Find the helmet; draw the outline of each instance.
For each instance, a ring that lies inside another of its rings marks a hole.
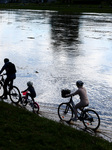
[[[82,81],[78,80],[76,83],[77,86],[83,86],[84,83]]]
[[[28,83],[27,81],[27,86],[32,86],[33,84],[30,80]]]
[[[10,59],[6,58],[4,59],[4,63],[6,63],[10,61],[8,60]]]

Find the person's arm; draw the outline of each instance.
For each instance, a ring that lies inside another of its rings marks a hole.
[[[28,92],[28,88],[25,90],[20,92],[22,93],[26,92],[27,90]]]
[[[0,71],[0,74],[5,70],[6,66],[5,64]]]
[[[78,94],[79,94],[79,90],[76,91],[70,94],[68,94],[64,97],[69,97],[74,96]]]

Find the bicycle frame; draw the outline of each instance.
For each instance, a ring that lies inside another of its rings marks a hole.
[[[34,108],[34,104],[38,105],[38,109],[39,108],[39,104],[36,102],[35,101],[35,100],[31,98],[32,99],[27,98],[27,103],[29,103],[29,104],[32,108],[33,110]],[[24,99],[25,97],[28,92],[27,90],[26,92],[22,92],[22,93],[21,102],[23,97]],[[26,105],[27,105],[27,104],[26,103]]]
[[[26,92],[22,92],[22,98],[25,98],[28,92],[27,90]],[[28,99],[28,96],[27,98],[27,102],[30,103],[34,100],[31,99]]]
[[[1,76],[1,80],[0,81],[4,87],[5,78],[4,80],[4,76],[7,74],[3,74],[1,75],[0,76]],[[8,85],[8,88],[7,91],[10,87],[10,82]]]
[[[75,105],[75,103],[74,103],[71,95],[69,102],[68,102],[71,106],[73,110],[73,113],[75,113],[74,111],[75,107],[74,109]],[[80,118],[82,113],[83,113],[84,109],[85,108],[83,108],[79,110],[82,112],[80,113],[77,109],[77,113]]]
[[[4,90],[4,85],[5,81],[4,76],[7,74],[2,74],[1,76],[0,74],[1,80],[0,78],[0,82],[3,87]],[[9,95],[10,87],[10,82],[7,86],[7,95]]]
[[[69,110],[69,106],[71,106],[74,116],[75,114],[75,110],[74,112],[75,106],[75,102],[74,104],[73,100],[71,95],[69,102],[66,103],[69,105],[67,105],[65,110],[64,113],[67,114]],[[77,110],[77,112],[78,120],[82,121],[86,119],[86,115],[85,117],[84,112],[86,109],[82,108],[81,109]],[[80,112],[78,111],[80,110]]]
[[[100,118],[96,111],[88,108],[86,110],[85,107],[84,107],[80,109],[79,110],[81,111],[77,111],[78,119],[80,121],[82,121],[85,127],[85,128],[89,128],[95,131],[96,130],[99,128],[100,124]],[[73,116],[75,113],[74,108],[75,110],[75,105],[72,99],[72,97],[71,95],[69,102],[65,102],[61,103],[58,107],[58,115],[60,119],[60,120],[64,121],[68,123],[70,123],[71,119],[72,120],[74,121],[74,117]]]
[[[1,76],[0,83],[1,81],[4,86],[4,82],[5,80],[3,76],[6,74],[1,74],[3,75],[0,75]]]

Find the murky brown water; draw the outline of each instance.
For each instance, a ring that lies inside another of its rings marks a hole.
[[[112,14],[85,13],[76,15],[61,15],[57,12],[43,11],[17,10],[11,10],[5,11],[0,11],[0,65],[2,68],[4,57],[8,57],[11,61],[15,63],[17,67],[17,78],[14,83],[22,90],[26,88],[26,82],[30,80],[33,81],[37,92],[37,96],[36,100],[41,103],[55,104],[56,106],[60,103],[67,100],[61,98],[60,92],[62,88],[68,88],[72,90],[76,89],[75,84],[76,80],[83,80],[88,91],[88,96],[90,100],[90,107],[95,109],[100,114],[101,118],[101,123],[102,127],[106,127],[108,125],[109,130],[112,130],[112,58],[111,60],[112,52]],[[74,101],[78,102],[78,97],[74,97]],[[37,70],[40,73],[36,73]]]

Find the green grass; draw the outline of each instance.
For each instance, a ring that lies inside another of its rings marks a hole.
[[[0,4],[0,9],[25,9],[40,10],[55,10],[60,12],[61,13],[67,13],[71,14],[85,12],[91,12],[106,13],[112,13],[112,8],[110,7],[108,6],[110,5],[105,5],[103,4],[101,8],[99,5],[67,5],[51,4],[33,4],[28,3],[24,5],[19,3],[9,3],[7,4]]]
[[[82,131],[79,131],[75,129],[48,119],[40,117],[39,116],[21,108],[13,106],[13,105],[5,103],[0,101],[0,150],[51,150],[73,150],[71,149],[80,150],[111,150],[112,147],[112,143],[109,143],[109,142],[99,138],[89,135],[89,134]]]

